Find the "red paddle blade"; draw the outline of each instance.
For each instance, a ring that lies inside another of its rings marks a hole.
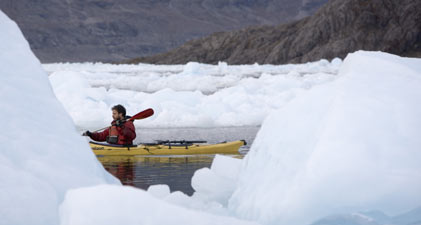
[[[133,116],[128,120],[132,121],[135,120],[142,119],[152,116],[154,113],[153,109],[149,108],[150,109],[147,109]]]

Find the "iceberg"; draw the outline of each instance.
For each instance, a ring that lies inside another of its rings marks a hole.
[[[279,110],[270,114],[265,120],[248,154],[243,161],[235,191],[229,200],[229,210],[241,218],[256,220],[264,224],[297,225],[309,224],[328,215],[369,210],[380,210],[390,215],[396,215],[415,208],[421,205],[421,137],[421,104],[421,60],[401,57],[381,52],[370,52],[358,51],[347,56],[341,66],[337,79],[333,82],[319,85],[291,101]]]
[[[105,171],[90,149],[85,139],[78,134],[71,118],[57,99],[54,94],[47,75],[39,61],[32,52],[27,42],[16,24],[0,11],[0,28],[1,32],[0,41],[0,104],[2,109],[0,115],[3,119],[3,128],[0,132],[0,224],[27,225],[54,225],[59,223],[58,207],[63,200],[67,190],[74,188],[103,184],[121,184],[118,180]]]

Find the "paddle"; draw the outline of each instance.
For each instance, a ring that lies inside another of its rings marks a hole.
[[[147,109],[133,116],[128,120],[131,121],[147,118],[153,115],[154,114],[154,110],[150,108],[148,109]]]
[[[130,121],[131,121],[143,119],[147,118],[153,115],[154,114],[154,110],[150,108],[148,109],[147,109],[143,111],[136,114],[129,119],[127,120]],[[92,132],[93,133],[101,131],[110,127],[111,126],[108,126],[103,128]]]

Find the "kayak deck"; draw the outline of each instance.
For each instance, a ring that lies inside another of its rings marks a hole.
[[[241,140],[242,141],[237,141],[214,144],[201,145],[197,144],[185,145],[176,145],[154,144],[144,144],[128,146],[122,146],[114,145],[92,142],[89,143],[95,155],[183,155],[206,154],[239,154],[239,148],[245,144],[245,142]]]

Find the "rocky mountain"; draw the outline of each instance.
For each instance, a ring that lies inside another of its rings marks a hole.
[[[180,47],[163,54],[131,60],[132,63],[143,62],[161,64],[181,64],[190,61],[195,61],[214,64],[223,61],[233,64],[251,64],[256,62],[262,64],[304,63],[321,59],[331,59],[335,57],[345,57],[347,53],[362,49],[388,52],[404,56],[416,56],[421,57],[421,0],[330,0],[313,15],[297,21],[277,26],[261,26],[230,32],[219,32],[206,37],[191,41]]]
[[[75,61],[117,61],[164,52],[179,46],[189,40],[202,37],[215,32],[235,30],[254,25],[275,25],[283,22],[295,20],[313,13],[328,0],[121,0],[117,1],[113,0],[0,0],[0,9],[17,22],[31,46],[34,52],[42,62]]]

